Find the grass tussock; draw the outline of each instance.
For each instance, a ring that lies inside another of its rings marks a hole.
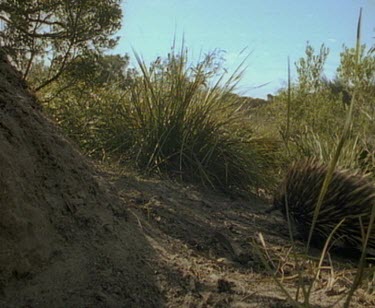
[[[149,68],[137,53],[136,58],[142,74],[136,81],[123,105],[124,109],[122,122],[126,124],[127,139],[132,143],[122,150],[128,152],[139,168],[164,174],[176,175],[185,180],[197,182],[224,190],[246,190],[250,188],[265,187],[271,178],[267,177],[277,146],[273,140],[256,136],[249,120],[241,110],[241,106],[235,96],[231,94],[241,76],[242,71],[238,70],[224,82],[225,75],[217,75],[212,66],[214,56],[210,54],[194,65],[189,65],[187,51],[184,46],[179,53],[171,52],[165,62],[155,62]]]

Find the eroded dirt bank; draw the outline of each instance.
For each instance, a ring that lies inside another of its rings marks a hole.
[[[97,173],[94,169],[44,116],[41,112],[38,104],[29,92],[17,73],[11,68],[4,55],[0,53],[0,243],[0,307],[43,307],[146,306],[163,306],[163,300],[154,279],[152,266],[144,261],[155,253],[139,228],[129,221],[126,209],[113,190]]]

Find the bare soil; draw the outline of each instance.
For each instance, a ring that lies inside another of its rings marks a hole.
[[[251,200],[233,200],[221,194],[171,181],[142,177],[132,172],[112,167],[96,166],[82,155],[43,114],[38,102],[0,51],[0,307],[292,307],[272,278],[274,272],[293,297],[297,286],[303,284],[296,275],[297,268],[291,253],[286,223],[278,213],[265,214],[270,204],[255,197]],[[348,260],[334,258],[317,282],[311,296],[312,307],[342,306],[343,296],[350,286],[355,270]],[[374,307],[375,300],[367,288],[362,288],[355,294],[351,307]],[[306,261],[303,266],[307,277],[315,262]]]

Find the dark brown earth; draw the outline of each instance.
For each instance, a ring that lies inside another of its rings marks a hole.
[[[264,214],[269,204],[256,198],[246,201],[234,201],[219,194],[169,181],[143,178],[134,173],[113,167],[96,166],[84,157],[79,152],[45,116],[36,100],[0,51],[0,307],[292,307],[271,277],[274,273],[282,280],[284,287],[294,296],[297,285],[302,283],[296,278],[296,264],[289,251],[290,246],[286,224],[278,214]],[[350,285],[354,271],[345,261],[337,261],[325,269],[312,292],[311,301],[315,307],[341,306],[342,297]],[[352,307],[371,307],[375,305],[374,295],[363,287],[355,295]],[[307,277],[314,263],[306,260],[302,265]]]

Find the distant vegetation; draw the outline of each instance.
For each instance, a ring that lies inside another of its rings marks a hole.
[[[367,50],[365,45],[360,46],[359,64],[355,66],[355,49],[345,47],[342,52],[336,76],[333,80],[328,80],[324,74],[324,65],[329,51],[323,44],[317,54],[311,45],[307,45],[305,57],[296,62],[296,67],[298,78],[291,86],[290,112],[289,116],[290,124],[287,132],[286,123],[287,115],[288,89],[281,89],[273,103],[257,110],[254,116],[264,130],[271,130],[276,137],[277,131],[287,146],[288,155],[291,160],[314,156],[325,162],[329,162],[333,154],[342,132],[346,116],[352,98],[355,94],[356,105],[354,103],[353,121],[338,163],[341,167],[358,169],[374,174],[375,167],[375,56],[373,52]]]

